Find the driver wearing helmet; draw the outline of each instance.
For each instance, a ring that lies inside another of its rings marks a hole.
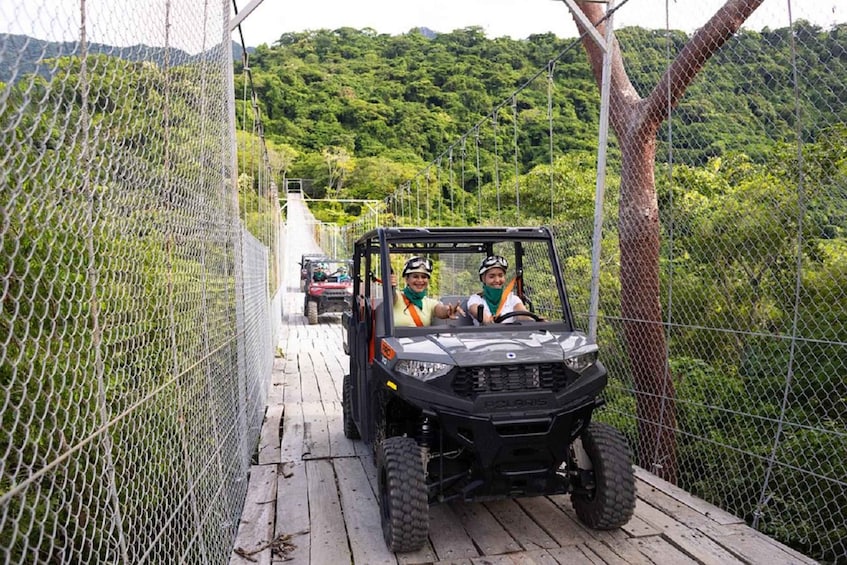
[[[314,270],[313,277],[313,281],[318,282],[322,282],[327,280],[327,265],[323,263],[317,263]]]
[[[396,326],[429,326],[434,316],[443,319],[452,318],[462,312],[459,303],[446,305],[435,299],[427,296],[427,292],[433,268],[432,263],[429,259],[415,255],[405,263],[402,274],[406,286],[401,290],[397,290],[393,307],[394,322]]]
[[[520,298],[511,292],[511,283],[506,286],[506,272],[508,268],[508,262],[504,257],[497,255],[485,257],[479,268],[479,278],[483,285],[483,291],[470,296],[467,303],[468,314],[473,318],[475,325],[494,323],[496,318],[510,312],[527,310]],[[512,323],[521,316],[503,320],[503,323]]]

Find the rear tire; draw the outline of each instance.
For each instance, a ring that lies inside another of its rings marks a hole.
[[[360,434],[352,415],[352,384],[350,375],[346,374],[343,378],[342,401],[343,428],[344,436],[349,439],[354,440],[360,439]]]
[[[593,487],[588,487],[586,492],[575,492],[571,494],[572,504],[580,521],[589,527],[600,530],[616,529],[627,523],[633,515],[635,506],[635,482],[630,451],[624,436],[615,428],[609,425],[592,421],[582,433],[582,444],[592,463]]]
[[[318,306],[317,302],[311,300],[307,302],[306,314],[310,325],[316,325],[318,322]]]
[[[420,448],[413,438],[403,437],[390,437],[380,443],[377,455],[380,512],[384,538],[388,548],[395,552],[408,552],[420,549],[427,540],[429,511],[426,482]]]

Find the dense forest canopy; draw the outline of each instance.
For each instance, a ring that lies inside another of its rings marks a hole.
[[[317,187],[338,188],[338,178],[330,178],[326,150],[348,156],[340,194],[381,199],[395,189],[404,175],[406,180],[477,124],[491,118],[493,111],[555,59],[553,107],[554,154],[595,149],[600,99],[584,54],[574,40],[541,33],[522,40],[487,38],[480,27],[471,27],[433,36],[415,30],[396,36],[349,28],[283,34],[273,46],[261,45],[252,53],[249,63],[266,119],[265,132],[273,150],[283,148],[296,154],[283,172],[290,177],[313,178]],[[797,112],[804,117],[806,141],[814,141],[824,123],[847,121],[843,77],[847,72],[847,23],[827,31],[806,22],[795,24],[795,34],[816,39],[797,43],[800,86],[815,85],[796,107],[792,80],[794,63],[785,47],[790,38],[789,29],[739,32],[706,68],[674,114],[676,160],[700,166],[712,158],[741,150],[759,163],[767,158],[773,143],[793,138]],[[616,31],[634,87],[642,91],[656,82],[671,56],[680,50],[689,37],[684,32],[627,28]],[[546,74],[516,96],[520,126],[517,142],[522,174],[549,161]],[[360,160],[376,158],[394,165],[385,179],[355,174]],[[483,149],[483,163],[498,159],[509,165],[511,157],[491,155],[491,148]],[[512,147],[511,132],[500,132],[503,147]],[[477,180],[470,174],[464,189],[474,191]],[[507,124],[511,117],[511,106],[499,110]],[[242,93],[241,77],[236,77],[236,93]],[[825,71],[815,62],[826,60]]]

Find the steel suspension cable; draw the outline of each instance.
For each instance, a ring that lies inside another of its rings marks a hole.
[[[500,189],[499,162],[498,135],[498,129],[497,110],[492,115],[493,132],[494,140],[494,177],[496,192],[497,216],[498,224],[500,221],[501,206]]]
[[[674,214],[673,165],[673,129],[672,125],[673,113],[673,107],[671,103],[671,81],[668,81],[667,90],[667,119],[668,169],[667,173],[669,186],[671,187],[669,199],[668,237],[669,241],[668,276],[668,292],[666,306],[665,341],[665,350],[664,377],[662,381],[662,388],[659,420],[654,443],[654,452],[652,456],[652,472],[658,475],[663,463],[660,459],[658,451],[660,447],[662,430],[665,426],[665,415],[668,408],[668,384],[671,378],[669,359],[670,359],[670,343],[672,328],[674,264],[674,239],[675,233],[673,212]],[[670,27],[669,1],[665,0],[665,18],[666,22],[665,35],[665,55],[667,68],[672,64],[670,47],[672,42]]]
[[[520,179],[518,148],[518,121],[517,96],[514,96],[512,100],[513,118],[513,148],[515,175],[515,187],[516,209],[516,221],[517,225],[520,225],[521,212],[520,211]]]
[[[553,105],[552,96],[554,84],[554,75],[555,61],[548,62],[548,77],[547,100],[548,126],[548,132],[550,159],[550,223],[552,224],[554,217],[554,145],[553,122]]]
[[[771,496],[767,492],[784,429],[793,381],[798,339],[797,335],[800,317],[804,237],[803,233],[806,210],[806,205],[803,145],[803,127],[798,66],[798,57],[791,0],[786,0],[790,28],[793,32],[788,34],[791,58],[794,103],[795,133],[797,145],[798,172],[797,183],[798,202],[795,269],[796,268],[792,325],[788,364],[785,383],[778,422],[757,506],[753,513],[752,527],[757,529],[765,506],[769,503]]]
[[[477,223],[482,222],[482,206],[481,183],[480,151],[479,125],[475,129],[475,151],[476,167],[477,189],[478,211]]]
[[[466,137],[462,136],[461,153],[460,151],[461,159],[461,182],[462,210],[466,225],[468,224],[467,201],[467,194],[465,191],[465,169],[466,147]]]
[[[436,161],[435,179],[436,181],[436,196],[438,204],[438,217],[439,225],[443,225],[444,220],[443,209],[443,193],[440,176],[441,162],[440,156]]]

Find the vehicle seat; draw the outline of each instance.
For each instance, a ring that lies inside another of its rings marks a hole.
[[[443,326],[452,327],[473,326],[473,319],[469,316],[458,315],[455,319],[443,319],[435,317],[432,321],[432,326]],[[459,302],[461,307],[464,312],[467,312],[467,296],[449,295],[441,297],[441,302],[444,304],[455,304]]]
[[[385,329],[383,309],[384,309],[384,300],[375,298],[373,301],[375,305],[373,310],[374,322],[374,335],[385,335]]]

